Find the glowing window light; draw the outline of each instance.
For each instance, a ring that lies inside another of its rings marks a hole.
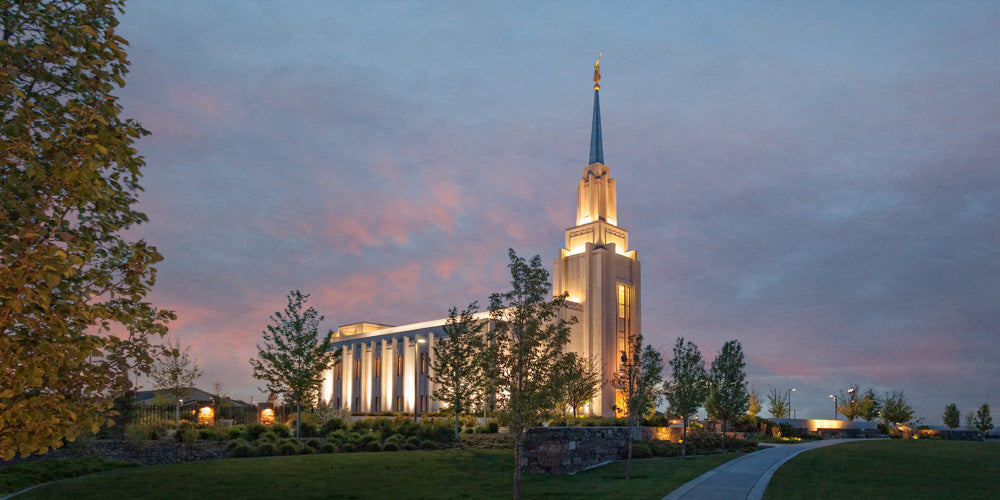
[[[275,416],[273,408],[266,408],[261,411],[260,420],[262,425],[273,425],[275,421]]]
[[[214,409],[210,406],[204,406],[199,409],[198,416],[198,424],[201,425],[209,425],[209,426],[214,424]]]

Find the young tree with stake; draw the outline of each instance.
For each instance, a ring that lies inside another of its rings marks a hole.
[[[459,440],[459,423],[460,413],[469,411],[482,379],[482,363],[479,359],[484,355],[485,343],[482,332],[487,323],[474,319],[474,313],[479,306],[474,302],[460,313],[454,307],[450,311],[444,329],[445,337],[436,343],[430,378],[436,386],[433,397],[448,404],[449,408],[455,412],[455,440]]]
[[[313,307],[303,310],[308,295],[295,290],[289,293],[285,309],[270,316],[272,324],[267,326],[263,334],[264,345],[257,344],[258,356],[250,359],[254,378],[263,381],[267,390],[260,391],[279,394],[287,401],[296,404],[296,437],[301,437],[301,408],[303,404],[312,404],[316,399],[318,390],[322,383],[322,374],[341,352],[330,352],[331,338],[330,332],[320,338],[318,327],[323,318]]]
[[[155,388],[170,396],[175,405],[175,416],[177,429],[179,429],[179,417],[180,401],[194,384],[195,380],[201,377],[202,373],[196,362],[190,358],[190,346],[181,348],[180,339],[172,343],[168,341],[165,351],[152,369],[151,374]]]
[[[490,295],[490,314],[495,326],[488,334],[487,357],[495,367],[495,385],[499,410],[515,439],[514,498],[520,498],[520,476],[521,454],[527,430],[552,413],[560,389],[558,385],[558,371],[564,358],[564,349],[569,340],[570,327],[576,317],[568,320],[559,317],[568,294],[552,297],[548,273],[537,255],[528,262],[509,249],[512,290],[500,293]]]
[[[686,435],[690,416],[697,412],[704,402],[707,395],[706,381],[707,377],[703,359],[699,349],[693,342],[685,341],[683,337],[678,337],[673,350],[673,359],[669,362],[672,372],[666,395],[671,411],[682,418],[683,423],[681,445],[682,443],[682,459],[686,457]]]
[[[727,423],[733,421],[746,411],[748,399],[744,356],[741,345],[737,340],[732,340],[725,343],[721,351],[712,362],[709,375],[710,387],[705,406],[709,416],[722,420],[723,428],[722,447],[725,448]]]
[[[627,350],[621,353],[619,369],[611,383],[620,395],[625,407],[615,408],[627,418],[629,430],[626,471],[626,480],[630,479],[633,437],[643,416],[653,408],[663,394],[662,385],[662,355],[649,345],[643,346],[641,335],[635,335],[627,345]]]

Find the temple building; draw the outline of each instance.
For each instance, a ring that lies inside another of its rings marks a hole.
[[[607,380],[618,368],[622,352],[628,347],[628,338],[641,333],[640,266],[635,250],[630,250],[628,232],[618,225],[615,182],[604,162],[599,99],[599,60],[595,64],[593,117],[589,161],[577,184],[577,207],[575,225],[566,230],[564,245],[554,262],[552,276],[553,294],[568,293],[568,300],[562,312],[563,317],[575,316],[578,321],[573,325],[567,350],[588,358],[599,359]],[[367,322],[342,326],[334,334],[333,349],[342,349],[341,361],[325,373],[321,397],[331,404],[358,413],[390,411],[412,413],[432,412],[442,408],[442,403],[432,398],[433,383],[429,378],[435,343],[444,336],[446,318],[401,326],[391,326]],[[597,397],[582,410],[584,414],[599,416],[615,416],[616,391],[606,383],[598,392]],[[478,319],[489,321],[489,312],[477,314]]]

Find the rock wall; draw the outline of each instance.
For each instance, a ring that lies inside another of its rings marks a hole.
[[[537,427],[530,429],[527,433],[522,454],[522,471],[531,473],[570,474],[606,462],[620,459],[627,451],[628,427]]]
[[[626,458],[628,442],[629,428],[625,427],[539,427],[530,429],[526,435],[524,449],[522,453],[522,471],[532,473],[569,474],[607,462]],[[652,427],[638,428],[633,439],[677,441],[680,435],[680,428]]]

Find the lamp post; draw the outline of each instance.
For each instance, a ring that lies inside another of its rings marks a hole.
[[[182,399],[178,399],[177,402],[175,409],[176,429],[179,430],[179,425],[180,421],[179,416],[179,410],[182,405],[184,400]]]
[[[838,420],[838,406],[837,404],[838,400],[838,396],[832,394],[828,396],[834,399],[835,419],[836,420]]]
[[[414,418],[415,424],[418,420],[419,402],[420,402],[419,387],[421,363],[419,352],[419,345],[426,342],[424,338],[417,337],[414,344],[415,352],[414,360],[415,368],[415,380],[414,403]]]
[[[786,398],[788,402],[789,407],[788,412],[789,416],[792,416],[793,411],[791,402],[791,398],[790,393],[797,390],[795,389],[797,388],[791,388],[786,391],[787,396]]]
[[[848,395],[849,400],[848,405],[849,407],[856,416],[858,409],[855,403],[855,394],[856,390],[853,386],[847,390],[849,397]],[[854,417],[848,420],[854,421]],[[847,415],[844,416],[847,417]]]

